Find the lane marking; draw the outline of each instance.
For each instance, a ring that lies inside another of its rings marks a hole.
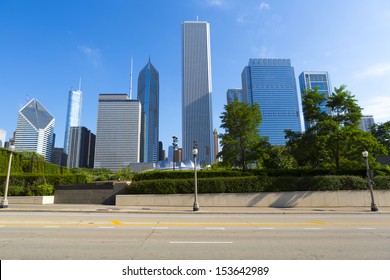
[[[305,228],[305,230],[320,230],[323,228]]]
[[[270,227],[261,227],[263,228],[258,228],[258,230],[274,230],[274,228]]]
[[[197,241],[171,241],[168,243],[173,244],[233,244],[233,242],[213,242]]]
[[[97,227],[100,229],[113,229],[116,227],[107,226],[105,227]]]
[[[112,220],[112,223],[118,226],[121,225],[123,224],[119,221],[117,220]]]
[[[168,229],[168,227],[152,227],[152,229]]]
[[[59,228],[59,226],[42,226],[45,228]]]
[[[377,228],[371,228],[368,227],[364,228],[357,228],[360,230],[374,230]]]
[[[225,230],[225,228],[223,227],[207,227],[206,230]]]

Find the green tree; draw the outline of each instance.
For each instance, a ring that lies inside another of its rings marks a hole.
[[[225,133],[220,135],[221,140],[222,150],[219,154],[223,159],[224,164],[239,167],[243,169],[247,169],[250,163],[257,161],[260,156],[261,151],[266,141],[259,135],[257,127],[261,124],[262,118],[260,113],[260,109],[258,104],[251,105],[236,101],[224,106],[225,110],[220,117],[221,119],[221,128],[225,128]]]
[[[383,145],[387,148],[387,151],[390,151],[390,121],[386,121],[388,122],[373,125],[371,128],[371,132],[374,137]]]
[[[318,89],[307,91],[303,98],[303,105],[305,120],[311,124],[305,133],[294,133],[290,131],[286,131],[287,145],[299,164],[306,165],[312,167],[326,167],[338,170],[342,167],[347,168],[361,166],[361,152],[365,149],[377,154],[384,154],[386,151],[382,145],[369,133],[363,131],[358,128],[362,116],[361,109],[352,93],[347,90],[345,84],[335,89],[333,93],[327,98],[319,96]],[[328,114],[321,110],[321,106],[326,100],[326,106],[332,113]]]

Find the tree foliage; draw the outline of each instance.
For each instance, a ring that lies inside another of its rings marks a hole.
[[[351,168],[361,166],[361,151],[367,150],[378,155],[386,153],[384,146],[376,140],[371,133],[365,132],[358,128],[362,115],[362,109],[357,103],[357,101],[344,84],[338,88],[335,88],[333,93],[327,98],[318,93],[317,89],[307,91],[303,98],[303,106],[305,121],[310,124],[309,128],[303,133],[286,131],[287,145],[297,161],[299,165],[317,168],[322,167],[332,168],[338,170],[341,168]],[[320,106],[326,101],[326,108],[330,110],[331,114],[326,113]]]
[[[219,154],[223,159],[224,164],[239,167],[243,169],[247,169],[250,163],[258,160],[262,151],[267,144],[266,139],[259,136],[258,127],[261,123],[262,119],[259,106],[257,103],[252,106],[246,103],[238,102],[236,99],[235,101],[225,106],[225,110],[220,117],[221,119],[221,128],[225,128],[225,133],[220,135],[221,140],[222,150]]]

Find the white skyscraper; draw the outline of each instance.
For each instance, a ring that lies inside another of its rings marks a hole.
[[[44,106],[35,99],[32,99],[19,111],[16,131],[15,136],[15,149],[18,151],[33,151],[44,156],[47,161],[51,160],[53,145],[53,137],[55,118],[48,112]]]
[[[100,94],[99,98],[97,128],[96,138],[95,155],[94,168],[106,168],[115,171],[128,167],[130,163],[138,163],[140,160],[140,146],[141,124],[141,105],[139,100],[130,100],[127,94]]]
[[[198,162],[206,164],[214,163],[213,125],[212,124],[212,89],[211,66],[210,35],[210,30],[209,23],[205,22],[196,21],[194,22],[184,22],[182,25],[182,127],[183,159],[192,159],[193,140],[198,142]]]
[[[78,127],[81,125],[81,121],[82,99],[82,92],[79,88],[79,90],[70,90],[69,93],[68,100],[68,104],[65,129],[64,145],[64,149],[65,153],[68,153],[69,137],[69,133],[70,127]]]
[[[0,147],[4,147],[4,146],[6,139],[6,131],[1,129],[0,130]]]

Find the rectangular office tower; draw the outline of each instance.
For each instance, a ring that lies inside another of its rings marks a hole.
[[[94,162],[95,146],[96,136],[90,130],[85,127],[70,127],[69,134],[69,141],[67,163],[67,167],[72,168],[94,168]]]
[[[319,93],[324,95],[327,99],[331,95],[332,91],[331,85],[329,77],[328,72],[322,71],[305,71],[300,74],[299,79],[302,101],[305,94],[305,91],[309,89],[313,90],[317,87]],[[320,106],[321,111],[331,115],[331,109],[326,106],[327,101],[324,101]],[[305,129],[310,128],[310,123],[304,120]]]
[[[213,128],[212,121],[212,89],[211,66],[210,41],[210,28],[208,22],[184,22],[182,25],[182,127],[183,159],[193,159],[193,141],[197,141],[198,145],[198,162],[202,164],[210,164],[214,162]]]
[[[66,121],[65,129],[64,144],[64,149],[65,153],[68,153],[69,133],[70,127],[74,127],[82,125],[81,124],[81,120],[82,98],[82,94],[81,90],[70,90],[69,92],[68,99],[68,103]]]
[[[142,106],[142,114],[144,117],[144,121],[142,127],[142,134],[140,146],[141,146],[141,151],[140,162],[155,163],[159,161],[159,93],[159,74],[155,67],[151,63],[150,58],[147,64],[140,72],[138,78],[138,84],[137,97]]]
[[[20,151],[32,151],[44,156],[46,161],[51,161],[52,154],[54,143],[54,129],[55,119],[46,109],[42,104],[35,99],[32,99],[19,111],[16,131],[15,136],[15,150]]]
[[[99,98],[97,128],[96,138],[95,155],[94,168],[106,168],[115,171],[128,167],[130,163],[138,163],[140,155],[141,112],[141,103],[137,100],[130,100],[127,94],[100,94]]]
[[[284,130],[288,129],[299,132],[302,131],[301,115],[294,72],[294,68],[291,65],[290,59],[250,59],[248,66],[243,69],[242,77],[243,94],[250,104],[258,103],[260,107],[260,111],[262,116],[262,122],[259,128],[259,132],[261,136],[267,136],[270,144],[275,145],[284,145],[286,142]]]

